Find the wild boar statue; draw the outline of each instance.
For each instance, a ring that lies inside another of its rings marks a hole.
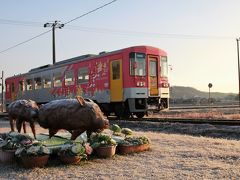
[[[31,129],[35,139],[36,139],[35,125],[34,122],[37,119],[38,115],[38,106],[36,102],[31,100],[19,100],[12,102],[7,108],[8,115],[9,115],[11,131],[14,131],[14,121],[16,121],[16,126],[19,133],[20,133],[22,125],[23,125],[23,128],[25,134],[26,132],[26,126],[25,122],[29,122]]]
[[[72,134],[71,139],[74,140],[82,133],[87,130],[88,139],[92,132],[100,132],[104,129],[108,128],[109,124],[108,120],[104,118],[103,114],[98,105],[91,100],[85,100],[79,96],[75,99],[67,99],[55,100],[48,103],[42,106],[39,110],[39,117],[38,122],[41,127],[49,129],[49,138],[55,135],[59,131],[57,130],[63,129],[67,130]]]

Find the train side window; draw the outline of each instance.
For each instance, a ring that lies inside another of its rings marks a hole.
[[[27,91],[32,90],[32,83],[33,83],[32,79],[27,79],[26,82],[26,89]]]
[[[24,81],[22,80],[23,81],[19,81],[19,91],[24,91],[25,89],[24,85]]]
[[[38,78],[34,78],[35,88],[36,89],[41,89],[42,88],[42,84],[41,77],[36,77]]]
[[[120,79],[120,62],[118,61],[113,61],[112,64],[112,79],[115,80]]]
[[[85,68],[79,68],[78,73],[78,84],[88,83],[89,79],[89,76],[88,67],[83,67]]]
[[[62,86],[62,82],[61,73],[57,73],[53,75],[55,76],[53,78],[54,86],[54,87],[58,87]]]
[[[15,87],[14,83],[11,83],[11,92],[14,92],[15,91]]]
[[[43,88],[51,88],[51,83],[52,85],[51,78],[50,76],[46,76],[44,77],[43,78]]]
[[[65,72],[65,84],[66,86],[70,85],[74,85],[74,72],[72,71],[69,71]]]

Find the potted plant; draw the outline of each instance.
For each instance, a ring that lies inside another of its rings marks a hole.
[[[85,148],[82,144],[78,143],[75,143],[71,141],[68,141],[62,145],[58,153],[59,156],[61,161],[66,164],[75,164],[79,163],[81,159],[85,159],[87,156]]]
[[[16,156],[20,158],[22,164],[25,168],[42,167],[43,167],[47,164],[50,152],[48,148],[44,145],[41,143],[37,141],[36,141],[31,144],[24,145],[24,146],[17,149],[15,153]]]
[[[113,157],[111,156],[115,155],[116,147],[117,144],[115,140],[112,139],[110,135],[99,133],[93,133],[90,137],[90,144],[93,149],[94,149],[97,154],[98,157],[106,158]]]
[[[32,138],[31,137],[27,135],[23,135],[19,133],[15,132],[11,132],[9,133],[1,134],[0,141],[0,162],[5,163],[9,163],[13,162],[14,158],[15,151],[25,143],[30,143],[32,142]]]
[[[139,136],[141,137],[126,137],[122,140],[118,142],[118,147],[117,152],[121,154],[126,154],[148,150],[150,149],[150,141],[147,137],[143,136]]]
[[[147,150],[150,148],[150,141],[147,137],[143,136],[137,137],[133,137],[133,132],[131,129],[127,128],[120,128],[118,125],[114,124],[111,127],[112,132],[113,130],[114,140],[115,138],[118,144],[117,149],[117,153],[124,154],[132,153],[135,152],[139,152]]]

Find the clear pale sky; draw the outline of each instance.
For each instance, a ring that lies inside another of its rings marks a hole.
[[[63,29],[56,29],[56,57],[58,61],[89,53],[94,54],[103,51],[110,51],[137,45],[148,45],[158,47],[164,50],[168,53],[168,60],[173,69],[169,71],[170,85],[188,86],[196,88],[203,91],[208,91],[208,82],[213,84],[212,91],[219,92],[238,92],[238,75],[237,52],[236,38],[240,36],[240,0],[234,0],[123,0],[119,0],[106,7],[70,23],[66,25]],[[0,52],[8,48],[31,38],[50,29],[48,28],[43,28],[43,24],[51,21],[58,20],[64,23],[98,7],[111,1],[112,0],[74,0],[70,1],[64,0],[43,0],[39,1],[25,0],[0,0]],[[6,77],[21,73],[25,73],[32,68],[52,63],[52,35],[51,32],[22,45],[0,54],[0,70],[4,70]]]

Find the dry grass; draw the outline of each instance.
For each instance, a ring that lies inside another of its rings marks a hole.
[[[178,124],[164,123],[157,126],[153,123],[142,124],[136,123],[132,125],[138,135],[146,135],[152,140],[151,150],[141,153],[121,156],[117,155],[111,159],[98,159],[94,158],[76,165],[62,165],[57,158],[51,160],[45,168],[25,169],[16,164],[4,165],[0,164],[0,179],[88,179],[240,179],[240,174],[239,168],[240,162],[240,141],[215,138],[202,137],[202,136],[221,137],[227,138],[240,139],[239,133],[240,127],[233,127],[221,126],[217,127],[212,125],[196,125],[186,124],[182,125]],[[173,117],[191,118],[228,119],[240,119],[240,114],[236,113],[228,113],[213,110],[212,112],[189,112],[172,114],[164,113],[162,115]],[[0,121],[0,132],[7,132],[10,130],[8,122]],[[37,133],[48,131],[37,126]],[[141,131],[147,128],[148,132]],[[29,128],[27,132],[31,132]]]
[[[155,117],[159,116],[163,118],[182,118],[201,119],[229,119],[240,120],[240,114],[238,109],[231,109],[233,110],[225,109],[220,110],[216,109],[212,109],[210,110],[204,110],[198,111],[200,110],[190,111],[168,111],[162,112],[159,114],[154,114],[149,116],[151,117]]]
[[[240,165],[240,142],[233,140],[217,139],[202,137],[195,137],[187,135],[166,134],[157,132],[143,132],[137,131],[137,135],[146,135],[152,140],[151,150],[141,153],[121,156],[117,155],[111,159],[98,159],[94,158],[82,163],[78,165],[62,165],[57,158],[51,160],[46,168],[24,169],[16,164],[4,165],[0,164],[0,179],[75,179],[218,179],[236,179],[240,178],[239,163]],[[9,130],[8,124],[4,123],[0,124],[0,132],[5,132]],[[47,131],[38,127],[37,132],[47,132]]]

